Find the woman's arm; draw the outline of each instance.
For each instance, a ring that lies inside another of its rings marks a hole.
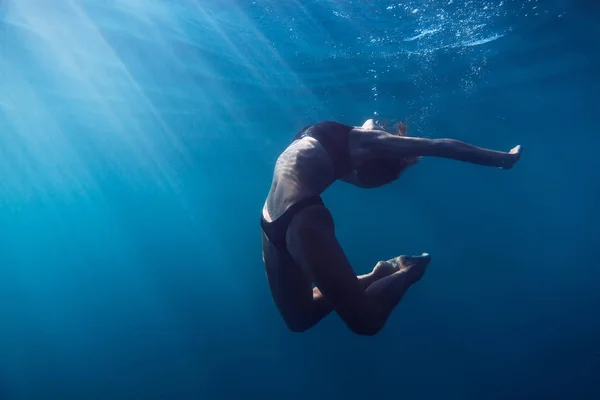
[[[369,138],[362,141],[370,158],[405,158],[425,156],[441,157],[480,165],[497,167],[510,170],[519,159],[521,154],[521,146],[517,146],[508,152],[503,152],[482,148],[453,139],[432,139],[396,136],[383,132],[377,131]]]

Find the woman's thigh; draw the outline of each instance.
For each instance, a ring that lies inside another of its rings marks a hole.
[[[287,251],[281,251],[274,247],[263,233],[263,259],[270,289],[275,303],[286,324],[293,329],[306,324],[306,319],[309,318],[312,311],[313,301],[313,294],[312,283],[308,275],[300,268]]]

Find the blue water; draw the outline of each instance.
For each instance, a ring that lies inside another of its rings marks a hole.
[[[593,1],[439,0],[382,1],[214,0],[192,1],[127,0],[0,0],[0,399],[310,399],[600,399],[600,262],[600,173],[598,151],[600,144],[600,6]],[[305,334],[293,334],[286,329],[272,302],[261,261],[259,214],[271,181],[274,161],[300,127],[326,118],[357,125],[372,117],[385,123],[405,119],[413,136],[450,137],[505,151],[521,143],[525,154],[514,170],[504,171],[437,159],[424,160],[393,185],[369,191],[337,183],[323,195],[335,219],[339,238],[358,274],[368,272],[377,261],[401,254],[430,252],[433,260],[425,277],[407,293],[382,333],[374,337],[355,337],[334,314]]]

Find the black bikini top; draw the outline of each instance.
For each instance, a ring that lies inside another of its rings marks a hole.
[[[353,169],[350,155],[349,142],[349,133],[354,128],[336,122],[324,121],[307,127],[303,129],[295,136],[294,140],[298,140],[306,136],[314,137],[321,144],[328,154],[334,166],[337,178],[345,176],[352,172]]]

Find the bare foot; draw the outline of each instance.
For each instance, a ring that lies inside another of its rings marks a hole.
[[[421,279],[425,272],[427,265],[431,262],[431,257],[428,253],[424,253],[419,256],[408,256],[404,255],[388,260],[386,264],[394,265],[395,271],[406,273],[412,283],[414,283]]]
[[[430,254],[424,253],[419,256],[410,256],[402,255],[386,261],[379,261],[372,272],[373,275],[377,280],[385,277],[400,271],[411,274],[411,279],[415,279],[413,283],[419,280],[423,276],[426,267],[429,263],[431,259]]]
[[[398,271],[398,267],[390,262],[384,261],[379,261],[376,265],[371,273],[376,280],[386,277]]]

